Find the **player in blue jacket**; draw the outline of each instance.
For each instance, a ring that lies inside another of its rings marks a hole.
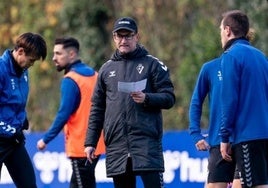
[[[220,68],[221,58],[217,58],[205,63],[202,67],[199,74],[191,100],[190,104],[189,117],[190,121],[189,130],[192,138],[198,151],[204,151],[209,150],[208,172],[207,185],[212,188],[216,187],[219,188],[226,188],[228,183],[233,182],[234,175],[235,163],[223,160],[220,151],[220,147],[221,137],[219,136],[220,128],[220,119],[221,111],[219,103],[220,86],[220,82],[222,79]],[[201,128],[201,120],[203,105],[206,98],[208,96],[210,114],[209,115],[209,119],[208,134],[207,139]],[[234,182],[236,188],[239,187],[239,182],[238,175],[237,173]]]
[[[23,134],[23,130],[28,128],[28,124],[27,115],[25,110],[29,91],[29,82],[27,69],[31,66],[33,66],[35,61],[40,59],[45,60],[47,53],[47,49],[45,40],[40,35],[32,33],[24,33],[17,38],[14,49],[7,49],[0,58],[0,172],[3,163],[4,163],[17,188],[36,188],[36,181],[33,167],[29,156],[24,145],[25,143],[25,138]]]
[[[268,63],[264,53],[252,46],[250,44],[246,37],[249,31],[249,21],[247,15],[238,10],[224,12],[220,27],[221,33],[221,41],[224,52],[222,56],[221,69],[222,75],[220,100],[222,109],[221,126],[221,152],[223,159],[229,161],[236,160],[238,169],[241,173],[241,182],[243,187],[268,188]],[[233,148],[233,153],[229,153],[232,144]],[[231,144],[230,137],[233,134],[233,141]]]

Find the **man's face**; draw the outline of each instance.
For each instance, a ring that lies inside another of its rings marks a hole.
[[[35,61],[39,60],[38,59],[34,57],[30,56],[28,56],[24,55],[24,58],[22,55],[21,57],[19,62],[18,62],[21,68],[23,69],[27,69],[32,66],[34,65]]]
[[[27,69],[32,66],[33,66],[35,61],[39,60],[40,58],[35,57],[32,55],[26,55],[26,54],[23,48],[21,46],[16,52],[16,53],[15,57],[14,57],[19,66],[23,69]]]
[[[55,64],[56,67],[58,71],[62,71],[63,70],[69,65],[70,61],[70,51],[68,49],[64,49],[62,44],[56,44],[54,47],[53,53],[53,57],[52,59]]]
[[[137,45],[138,39],[138,34],[127,30],[119,30],[113,34],[113,38],[115,43],[116,48],[118,49],[121,54],[126,54],[135,50]]]

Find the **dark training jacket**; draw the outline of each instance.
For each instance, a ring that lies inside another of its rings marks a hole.
[[[174,105],[175,101],[174,88],[169,76],[169,72],[166,66],[156,58],[152,56],[142,47],[138,46],[136,50],[124,56],[120,55],[117,50],[110,60],[105,63],[100,69],[96,86],[92,101],[92,105],[88,131],[85,146],[96,146],[101,131],[103,128],[106,147],[106,168],[108,177],[125,173],[128,156],[132,158],[133,171],[155,171],[164,172],[164,165],[162,145],[162,135],[163,133],[161,109],[169,109]],[[118,82],[137,82],[146,79],[147,79],[146,89],[142,91],[147,95],[145,104],[139,104],[134,102],[129,93],[118,91]]]

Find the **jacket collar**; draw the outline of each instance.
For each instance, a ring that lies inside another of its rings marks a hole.
[[[80,59],[79,59],[74,62],[69,64],[65,69],[65,70],[64,74],[68,73],[70,70],[78,64],[82,63]]]
[[[247,41],[248,44],[248,40],[244,37],[239,37],[241,38],[235,38],[228,41],[225,45],[223,49],[224,49],[224,51],[228,50],[232,45],[233,44],[240,40],[245,41]]]
[[[121,54],[117,49],[115,52],[112,56],[111,59],[115,61],[126,60],[134,59],[148,55],[148,51],[142,46],[138,44],[136,49],[135,50],[131,52],[126,54]]]
[[[12,54],[13,50],[11,50],[10,53],[12,63],[14,70],[17,76],[18,75],[20,77],[24,71],[25,70],[21,68],[18,64],[14,58]]]

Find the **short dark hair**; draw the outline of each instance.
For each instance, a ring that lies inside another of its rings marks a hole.
[[[78,40],[72,37],[58,37],[60,38],[56,38],[54,43],[55,45],[60,44],[62,44],[64,49],[67,48],[74,48],[78,51],[76,52],[79,52],[79,48],[80,46]]]
[[[230,27],[232,31],[236,38],[237,37],[246,37],[249,31],[249,20],[246,14],[239,10],[231,10],[233,11],[228,11],[222,14],[222,22],[223,26],[228,26]]]
[[[28,32],[20,35],[16,40],[14,49],[16,50],[21,47],[22,48],[24,49],[26,55],[31,55],[39,59],[41,58],[43,60],[46,58],[47,54],[47,46],[45,41],[41,35],[29,32]]]

